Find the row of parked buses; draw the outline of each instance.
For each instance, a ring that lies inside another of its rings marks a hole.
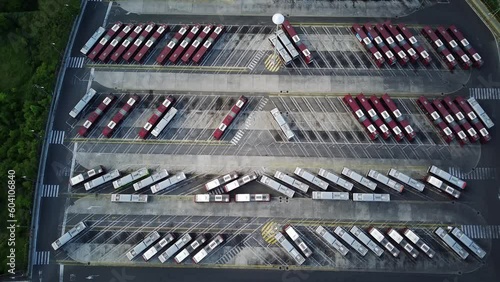
[[[380,67],[385,63],[389,65],[393,65],[397,62],[402,66],[419,61],[427,66],[431,63],[432,59],[424,47],[404,24],[393,24],[389,21],[375,24],[367,23],[363,25],[357,24],[352,24],[352,30],[356,37],[372,56],[377,66]],[[483,60],[455,25],[453,25],[446,29],[440,25],[435,32],[429,26],[425,26],[421,31],[424,36],[435,49],[437,53],[441,56],[450,70],[456,68],[457,62],[453,54],[457,57],[463,69],[468,69],[472,66],[479,68],[483,65]]]
[[[448,95],[442,99],[434,99],[431,103],[426,97],[422,96],[417,99],[417,103],[429,119],[436,127],[440,132],[443,138],[447,143],[451,143],[456,137],[459,143],[463,145],[480,140],[483,143],[490,141],[491,137],[487,129],[493,127],[493,123],[489,117],[473,97],[467,100],[459,96],[454,99]]]
[[[160,41],[165,37],[169,30],[169,26],[165,24],[158,24],[151,22],[144,24],[124,24],[120,22],[116,22],[106,33],[104,28],[100,27],[95,32],[82,48],[81,52],[93,61],[99,60],[103,62],[113,61],[118,62],[122,59],[126,62],[130,62],[133,60],[140,63],[154,47]],[[156,61],[160,64],[164,64],[168,60],[174,64],[180,60],[185,63],[193,62],[198,64],[202,61],[204,57],[220,37],[224,30],[224,25],[207,25],[203,27],[198,24],[191,27],[187,25],[182,25],[166,46],[162,50]]]
[[[285,20],[281,26],[281,29],[278,29],[275,34],[273,34],[268,38],[270,42],[273,47],[278,53],[285,65],[287,65],[300,56],[303,58],[306,64],[310,64],[313,60],[311,53],[300,38],[295,29],[288,20]]]

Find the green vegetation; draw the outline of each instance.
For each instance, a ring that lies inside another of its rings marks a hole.
[[[7,189],[9,170],[15,170],[16,199],[15,217],[17,223],[15,247],[16,259],[16,272],[22,272],[27,269],[33,189],[36,183],[40,149],[51,101],[51,93],[54,88],[62,54],[66,46],[73,22],[79,11],[80,4],[78,0],[41,0],[37,2],[33,0],[10,0],[0,2],[0,74],[0,134],[2,141],[0,145],[0,179]],[[0,196],[0,219],[2,223],[2,231],[0,235],[0,275],[8,274],[7,256],[12,246],[7,245],[9,234],[4,226],[9,216],[6,188]]]
[[[488,8],[489,10],[492,15],[494,14],[496,19],[500,22],[500,1],[498,0],[483,0],[483,1]]]

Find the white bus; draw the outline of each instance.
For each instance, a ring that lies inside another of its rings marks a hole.
[[[93,178],[101,175],[104,173],[104,169],[103,167],[99,165],[100,166],[95,167],[88,171],[84,173],[79,174],[75,176],[70,179],[70,185],[73,186],[84,182]]]
[[[138,255],[144,251],[150,246],[157,241],[160,237],[159,233],[157,231],[153,231],[145,237],[145,239],[138,244],[127,253],[126,255],[129,260],[132,260]]]
[[[75,225],[74,227],[64,234],[54,242],[51,245],[54,250],[58,250],[59,248],[73,239],[84,230],[88,227],[87,226],[83,221]]]

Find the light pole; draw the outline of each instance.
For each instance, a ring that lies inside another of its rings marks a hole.
[[[59,51],[59,49],[57,49],[55,45],[57,44],[54,42],[51,43],[51,44],[54,49],[61,55],[59,56],[63,56],[62,52]]]
[[[275,41],[276,39],[273,55],[275,58],[275,64],[278,64],[279,60],[279,56],[277,53],[277,48],[278,40],[277,33],[279,29],[279,25],[281,25],[284,21],[285,18],[284,17],[281,13],[277,13],[273,15],[272,20],[276,27],[275,36],[276,34]]]

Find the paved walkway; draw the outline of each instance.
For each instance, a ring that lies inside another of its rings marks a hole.
[[[468,3],[485,23],[490,29],[493,33],[497,40],[500,38],[500,24],[483,3],[481,0],[467,0]]]

